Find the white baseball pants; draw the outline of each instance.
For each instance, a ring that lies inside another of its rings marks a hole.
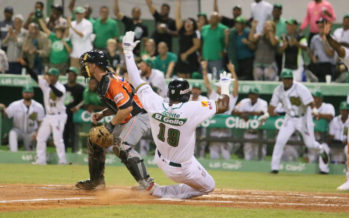
[[[58,163],[60,164],[64,164],[68,161],[66,161],[65,148],[63,137],[63,133],[67,117],[68,116],[64,113],[62,114],[50,115],[48,114],[45,116],[40,126],[37,137],[37,158],[36,163],[39,164],[46,164],[46,149],[47,143],[46,145],[47,140],[51,133],[53,134],[54,143],[56,147],[56,150],[59,161]]]
[[[261,146],[261,157],[263,160],[266,155],[266,144],[260,145],[257,143],[245,142],[243,148],[244,156],[245,160],[258,160],[259,156],[259,146]],[[244,138],[247,139],[258,139],[259,136],[258,133],[251,133],[247,131],[244,134]]]
[[[322,148],[320,144],[315,140],[314,133],[314,125],[312,121],[305,122],[304,119],[307,119],[306,116],[296,118],[294,117],[287,117],[284,122],[277,136],[276,142],[274,148],[272,156],[271,169],[274,170],[279,170],[281,158],[283,153],[284,148],[288,140],[295,130],[298,130],[302,135],[305,144],[309,149],[313,149],[319,151],[317,152],[322,152]]]
[[[186,199],[198,196],[207,194],[213,191],[215,187],[215,182],[212,177],[197,160],[194,156],[189,160],[185,162],[181,163],[181,167],[177,167],[169,165],[170,161],[163,158],[159,156],[156,149],[155,161],[159,168],[165,173],[167,177],[180,184],[173,185],[169,186],[156,186],[152,194],[153,195],[158,197],[169,198],[173,198]]]
[[[233,145],[232,143],[228,142],[210,142],[209,145],[210,158],[213,159],[219,159],[221,155],[223,159],[230,159],[231,157],[231,152]],[[210,134],[210,136],[216,137],[218,138],[223,137],[227,137],[231,136],[231,130],[229,129],[211,129]]]
[[[9,133],[9,147],[11,152],[17,152],[18,150],[18,141],[21,140],[23,141],[24,149],[25,150],[30,150],[30,146],[33,141],[32,138],[35,132],[31,133],[26,133],[21,130],[17,128],[12,128]]]

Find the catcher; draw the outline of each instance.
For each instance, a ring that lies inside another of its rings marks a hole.
[[[95,124],[105,116],[114,115],[111,121],[105,125],[94,127],[90,130],[88,144],[88,163],[90,176],[90,180],[81,181],[76,184],[77,188],[87,190],[105,188],[104,174],[105,162],[105,151],[107,147],[113,146],[112,149],[116,156],[120,158],[134,178],[139,183],[138,190],[151,190],[154,186],[154,181],[148,174],[142,159],[138,152],[133,149],[133,146],[137,144],[143,135],[149,129],[149,120],[147,114],[134,91],[132,86],[121,78],[108,71],[107,66],[107,60],[103,51],[93,50],[83,54],[80,59],[81,71],[84,78],[93,77],[99,82],[97,90],[107,108],[102,111],[92,115],[92,120]]]

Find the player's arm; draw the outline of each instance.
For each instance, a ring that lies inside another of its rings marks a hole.
[[[221,97],[217,102],[216,100],[217,109],[216,114],[218,114],[226,112],[229,108],[229,96],[227,95],[223,95],[222,99]]]
[[[113,126],[121,124],[125,119],[129,116],[133,109],[133,106],[129,106],[123,109],[119,109],[110,122]]]
[[[121,14],[119,7],[119,3],[118,0],[114,0],[114,15],[116,16],[118,20],[122,20],[124,16],[122,12]]]
[[[235,97],[239,96],[238,95],[239,84],[237,74],[236,76],[235,68],[234,63],[233,65],[230,61],[228,65],[227,63],[227,67],[229,71],[232,75],[232,77],[234,81],[234,85],[232,95]]]
[[[331,114],[325,114],[319,113],[318,118],[321,119],[325,119],[329,122],[333,119],[333,115]]]
[[[0,102],[0,110],[5,117],[8,118],[9,117],[5,110],[6,110],[6,108],[5,104],[1,104]]]
[[[49,84],[49,86],[54,94],[58,97],[62,97],[63,96],[63,92],[56,88],[55,85],[51,84]]]

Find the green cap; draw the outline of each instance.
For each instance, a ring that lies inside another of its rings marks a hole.
[[[282,9],[283,7],[281,4],[277,3],[276,2],[273,6],[275,7],[273,8],[278,8]]]
[[[314,93],[313,94],[314,97],[323,98],[323,95],[321,91],[317,91]]]
[[[193,78],[191,79],[202,79],[203,78],[201,73],[197,72],[193,72],[191,77]]]
[[[207,13],[201,12],[197,14],[197,18],[198,17],[202,16],[207,17]]]
[[[74,13],[76,13],[81,14],[85,12],[85,9],[83,7],[79,6],[74,9]]]
[[[289,69],[284,69],[281,74],[281,77],[282,79],[293,78],[293,71]]]
[[[236,18],[235,21],[236,22],[246,24],[247,21],[245,21],[247,20],[242,17],[240,16]]]
[[[349,110],[349,105],[346,101],[342,101],[340,104],[340,110]]]
[[[78,69],[74,67],[68,67],[70,68],[66,71],[68,72],[72,72],[76,75],[80,74],[79,73]]]
[[[345,14],[344,17],[345,18],[349,18],[349,14]]]
[[[193,85],[192,83],[192,88],[196,88],[201,89],[201,87],[200,83],[194,83]]]
[[[59,70],[56,68],[50,68],[48,72],[47,73],[47,74],[53,75],[58,77],[59,75]]]
[[[33,93],[34,91],[32,86],[28,84],[24,86],[23,87],[22,92],[25,93],[25,92],[29,93]]]
[[[298,25],[298,21],[295,19],[290,19],[286,21],[287,24]]]
[[[251,89],[250,87],[248,94],[259,94],[260,93],[258,88],[254,87],[252,87]]]
[[[149,58],[142,61],[145,62],[148,66],[152,68],[154,64],[153,60]]]

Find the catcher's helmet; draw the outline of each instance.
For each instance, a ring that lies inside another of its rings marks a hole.
[[[185,80],[180,78],[181,79],[174,79],[171,81],[170,82],[168,86],[168,96],[170,100],[180,102],[185,102],[189,101],[190,96],[191,92],[189,83]]]
[[[85,53],[81,55],[80,60],[81,72],[84,77],[86,77],[86,78],[91,76],[90,73],[89,69],[86,64],[87,63],[94,63],[101,68],[106,70],[108,65],[107,59],[105,53],[99,50],[92,50],[90,51]]]

